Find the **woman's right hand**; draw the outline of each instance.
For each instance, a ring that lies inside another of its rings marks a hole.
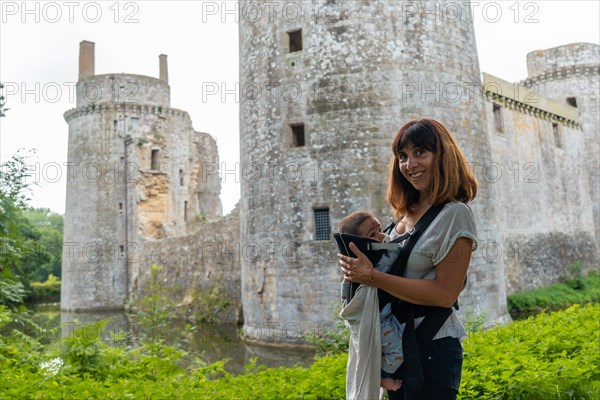
[[[352,251],[358,257],[356,258],[338,254],[339,262],[346,281],[360,283],[364,283],[368,284],[372,282],[373,278],[373,273],[374,267],[366,255],[360,251],[356,245],[352,242],[348,245]]]

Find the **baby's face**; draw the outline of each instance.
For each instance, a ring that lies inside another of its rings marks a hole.
[[[363,236],[371,238],[381,242],[385,236],[381,229],[381,225],[379,221],[374,217],[369,217],[360,224],[358,231],[360,236]]]

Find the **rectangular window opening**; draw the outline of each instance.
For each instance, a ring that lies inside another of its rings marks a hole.
[[[567,103],[573,107],[577,108],[577,102],[576,97],[567,97],[566,99]]]
[[[318,209],[314,209],[315,223],[315,240],[329,240],[331,235],[331,229],[329,213],[329,208],[320,208]]]
[[[118,120],[115,119],[113,122],[113,127],[114,131],[117,131],[118,129]]]
[[[151,152],[151,170],[157,171],[157,169],[158,171],[160,166],[159,163],[159,149],[152,149]]]
[[[123,208],[123,203],[121,202],[118,203],[119,209],[120,210],[124,209]]]
[[[188,220],[188,201],[184,201],[184,222],[187,222]]]
[[[139,127],[139,118],[135,117],[131,117],[130,120],[129,129],[132,130],[137,130]]]
[[[180,186],[184,186],[184,174],[183,169],[180,169],[179,172],[179,182]]]
[[[502,106],[499,105],[495,103],[493,105],[493,111],[495,130],[498,132],[503,132],[503,127],[502,110]]]
[[[560,132],[559,124],[557,123],[552,123],[553,134],[556,147],[558,148],[562,148],[562,142]]]
[[[290,127],[292,131],[292,147],[298,147],[305,146],[305,131],[303,122],[298,124],[294,124],[290,125]]]
[[[289,52],[291,53],[300,51],[303,49],[302,38],[302,29],[292,31],[288,32],[289,42]]]

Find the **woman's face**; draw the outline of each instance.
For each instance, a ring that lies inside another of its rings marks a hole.
[[[421,191],[429,187],[432,179],[434,163],[434,153],[419,147],[406,147],[399,152],[398,156],[399,168],[401,173],[407,180],[417,191]]]

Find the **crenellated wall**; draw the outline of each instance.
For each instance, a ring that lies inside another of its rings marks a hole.
[[[78,82],[76,86],[76,107],[79,108],[94,104],[96,105],[104,103],[125,104],[136,104],[148,106],[153,106],[170,107],[170,89],[168,83],[162,80],[156,78],[132,74],[122,74],[114,74],[94,75]]]
[[[69,126],[69,145],[68,162],[71,177],[68,181],[65,219],[61,308],[67,310],[123,309],[132,291],[132,276],[137,276],[135,258],[142,251],[141,242],[189,235],[192,222],[199,218],[212,219],[222,216],[220,198],[220,177],[216,174],[206,174],[201,169],[207,165],[218,165],[216,142],[209,134],[194,131],[190,117],[186,112],[171,108],[165,56],[160,57],[161,79],[129,74],[94,75],[94,43],[82,41],[76,107],[63,115]]]
[[[566,278],[572,266],[581,262],[585,271],[598,268],[600,224],[599,219],[599,46],[581,42],[528,54],[529,77],[518,86],[479,71],[472,23],[467,19],[441,23],[407,13],[398,2],[335,2],[338,13],[318,19],[308,8],[300,19],[240,20],[240,103],[241,199],[234,212],[222,217],[217,143],[209,134],[195,131],[188,113],[170,107],[166,56],[160,55],[160,79],[128,74],[94,75],[93,42],[82,42],[77,107],[64,113],[69,126],[69,164],[75,173],[67,185],[61,308],[68,310],[122,308],[126,302],[138,300],[148,286],[151,263],[165,266],[161,276],[174,302],[201,320],[244,321],[244,337],[250,342],[285,345],[303,345],[302,333],[316,332],[331,319],[331,305],[336,303],[341,278],[330,234],[343,216],[359,208],[369,209],[386,222],[393,219],[385,199],[391,140],[399,127],[409,119],[426,116],[441,120],[456,137],[481,186],[473,205],[481,241],[469,268],[468,285],[460,297],[461,310],[484,315],[491,321],[508,320],[505,295],[548,285]],[[323,237],[317,237],[317,226],[324,221],[330,224]],[[301,29],[302,49],[296,39],[292,34]]]
[[[584,136],[585,147],[579,155],[584,164],[582,169],[575,169],[574,173],[582,173],[587,174],[591,193],[593,215],[596,239],[600,246],[600,64],[600,45],[591,43],[575,43],[544,50],[540,50],[529,53],[527,57],[528,77],[522,84],[535,88],[540,94],[550,97],[565,105],[570,101],[576,108],[580,118],[580,126]]]
[[[487,129],[491,136],[492,162],[486,166],[482,177],[496,187],[496,200],[499,220],[504,222],[497,225],[501,242],[484,244],[482,255],[488,259],[499,258],[506,268],[506,285],[507,294],[543,287],[569,277],[569,268],[579,262],[583,262],[584,272],[597,268],[598,251],[593,214],[593,204],[587,171],[587,160],[582,156],[587,145],[585,135],[580,126],[580,116],[575,107],[549,98],[538,92],[521,87],[517,91],[513,85],[493,76],[484,74],[484,87],[488,89],[486,95],[489,100],[486,104]]]

